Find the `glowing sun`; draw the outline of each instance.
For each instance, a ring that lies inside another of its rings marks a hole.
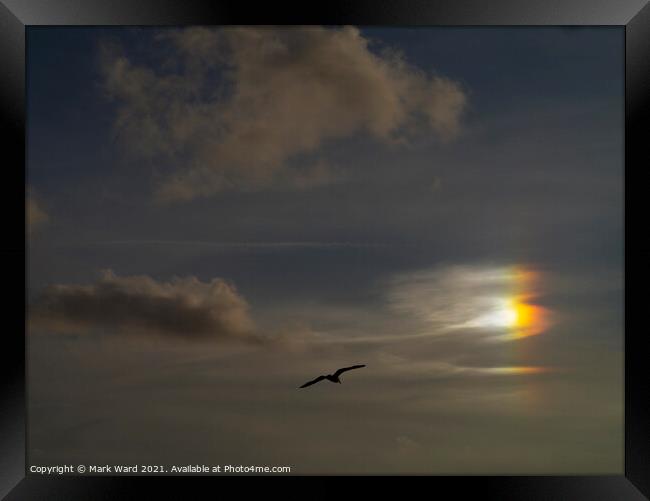
[[[535,283],[538,279],[538,275],[530,271],[516,268],[504,276],[507,280],[509,290],[505,291],[503,296],[490,298],[489,304],[484,313],[467,322],[464,326],[502,330],[506,333],[499,338],[504,339],[518,339],[542,333],[549,327],[550,312],[545,308],[532,302],[536,296],[533,290]]]

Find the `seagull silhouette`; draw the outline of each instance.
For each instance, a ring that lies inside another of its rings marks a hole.
[[[334,374],[322,375],[306,383],[298,388],[304,388],[308,386],[312,385],[326,379],[331,382],[341,384],[339,377],[342,373],[350,370],[365,367],[365,365],[355,365],[350,367],[342,368],[338,369]]]

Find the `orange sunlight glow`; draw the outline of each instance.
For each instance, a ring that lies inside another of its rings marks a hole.
[[[540,278],[539,273],[529,270],[516,267],[512,275],[513,295],[508,299],[509,317],[511,321],[508,325],[510,331],[507,335],[507,339],[519,339],[539,334],[548,329],[550,325],[550,310],[533,303],[536,296],[535,288],[537,288]]]

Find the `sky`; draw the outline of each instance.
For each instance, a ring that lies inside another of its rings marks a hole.
[[[623,467],[623,37],[621,28],[449,28],[300,27],[78,28],[29,27],[27,34],[28,391],[28,463],[33,464],[181,464],[290,466],[295,474],[621,474]],[[298,390],[305,381],[357,363],[367,367],[345,373],[339,386],[326,381]]]

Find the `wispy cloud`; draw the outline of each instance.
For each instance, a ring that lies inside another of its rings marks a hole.
[[[133,152],[158,162],[170,162],[182,166],[169,172],[158,187],[157,196],[162,200],[186,200],[230,189],[261,189],[281,181],[302,188],[331,182],[334,175],[322,158],[310,166],[295,163],[297,155],[317,154],[326,142],[366,132],[380,142],[393,145],[403,143],[414,133],[429,130],[445,141],[458,134],[467,96],[458,83],[440,75],[431,75],[410,64],[395,50],[370,51],[371,42],[355,28],[239,28],[215,29],[196,27],[158,35],[154,43],[167,51],[167,64],[156,68],[139,64],[125,56],[107,50],[103,56],[104,89],[117,103],[116,129]]]
[[[428,326],[432,335],[469,332],[490,340],[512,340],[544,332],[550,325],[549,311],[531,302],[539,295],[537,280],[538,274],[523,267],[511,266],[451,266],[396,275],[388,281],[387,301],[392,309],[398,312],[416,317],[424,326]]]
[[[134,246],[143,245],[166,246],[197,247],[205,247],[217,249],[232,249],[236,250],[259,249],[279,250],[304,249],[349,248],[361,248],[384,247],[390,246],[392,244],[376,242],[332,241],[211,241],[189,240],[168,240],[144,239],[142,240],[116,240],[96,242],[95,245]]]

